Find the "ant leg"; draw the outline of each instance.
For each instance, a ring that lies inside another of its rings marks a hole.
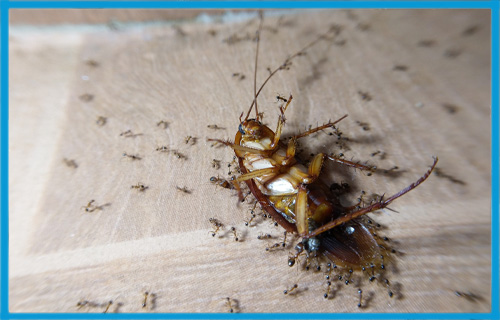
[[[327,128],[332,127],[337,123],[346,118],[349,115],[344,115],[344,116],[337,120],[333,122],[329,122],[326,124],[307,131],[293,137],[296,139],[298,139],[306,136],[316,132]]]
[[[405,194],[414,189],[423,182],[427,179],[434,169],[439,159],[436,157],[433,164],[429,170],[419,179],[404,189],[393,195],[387,199],[383,201],[383,195],[378,202],[361,209],[345,215],[334,220],[318,228],[312,232],[307,234],[303,233],[301,234],[303,238],[310,238],[316,236],[337,226],[356,218],[371,212],[387,207],[391,202]]]

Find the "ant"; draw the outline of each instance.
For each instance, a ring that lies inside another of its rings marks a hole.
[[[134,137],[142,135],[142,133],[134,134],[130,129],[128,130],[123,132],[118,136],[129,137]]]
[[[287,289],[282,292],[286,295],[287,295],[292,292],[296,289],[298,288],[298,284],[294,284],[290,289]]]
[[[90,200],[86,206],[82,206],[82,209],[85,209],[86,212],[92,212],[96,210],[102,210],[104,206],[105,205],[101,205],[99,206],[92,204],[96,201],[92,199],[93,200]]]
[[[191,194],[192,192],[188,189],[186,188],[188,187],[182,187],[176,186],[176,188],[177,190],[186,194]]]
[[[96,121],[96,123],[97,125],[102,127],[103,126],[107,123],[107,118],[103,116],[99,116]]]
[[[211,129],[218,130],[225,130],[225,128],[217,126],[218,125],[214,124],[212,125],[208,125],[207,127]]]
[[[223,223],[222,223],[218,220],[215,218],[209,218],[209,222],[214,226],[215,230],[214,231],[210,231],[212,232],[212,236],[215,237],[219,230],[224,227]]]
[[[139,156],[137,155],[133,155],[127,154],[125,151],[122,156],[125,157],[126,157],[132,160],[140,160],[143,159]]]
[[[145,184],[139,183],[135,184],[137,185],[133,185],[132,184],[131,189],[136,189],[141,192],[142,192],[149,188],[150,187],[143,185]]]
[[[71,167],[76,169],[77,167],[78,169],[78,166],[76,162],[74,161],[76,160],[72,160],[65,158],[63,158],[63,162],[67,165],[65,166]]]
[[[161,126],[164,130],[165,129],[168,127],[168,122],[167,122],[163,120],[159,121],[157,124],[157,126]]]
[[[221,179],[217,176],[218,177],[212,176],[210,179],[210,180],[213,184],[218,185],[224,188],[229,189],[233,189],[234,187],[233,185],[226,180],[222,179]]]

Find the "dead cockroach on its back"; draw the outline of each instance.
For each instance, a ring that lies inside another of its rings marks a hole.
[[[384,260],[389,250],[379,243],[379,239],[373,232],[372,221],[363,216],[374,211],[385,208],[395,200],[417,187],[429,177],[438,161],[436,157],[431,167],[421,178],[395,194],[388,197],[383,195],[365,206],[359,204],[348,207],[341,205],[338,195],[334,193],[321,180],[323,163],[327,160],[372,173],[377,168],[364,165],[325,153],[316,154],[307,167],[296,157],[296,144],[298,140],[323,129],[334,128],[336,124],[348,116],[344,115],[336,120],[295,135],[285,142],[280,138],[285,122],[285,113],[293,101],[293,97],[277,99],[283,103],[279,109],[280,113],[275,131],[262,123],[257,102],[258,96],[269,80],[278,72],[289,68],[293,59],[304,54],[307,49],[323,39],[328,39],[331,32],[338,34],[338,30],[330,30],[313,41],[304,48],[286,59],[284,63],[274,70],[269,70],[269,75],[257,91],[256,81],[258,53],[261,33],[263,29],[262,14],[257,35],[257,50],[255,62],[254,85],[254,98],[244,118],[242,112],[234,142],[220,139],[208,139],[232,148],[236,154],[241,175],[232,181],[238,192],[240,200],[244,198],[238,183],[245,182],[263,209],[289,233],[298,235],[302,238],[295,246],[295,252],[289,257],[288,264],[292,267],[302,254],[306,257],[306,270],[313,260],[324,257],[331,261],[337,270],[345,270],[337,276],[346,284],[353,283],[352,275],[355,270],[365,273],[372,282],[385,268]],[[359,289],[359,306],[361,306],[361,289]],[[256,117],[250,118],[253,109]]]

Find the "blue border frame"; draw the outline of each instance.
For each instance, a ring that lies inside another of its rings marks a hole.
[[[229,1],[164,2],[159,1],[18,1],[0,0],[0,35],[1,77],[0,141],[1,145],[0,170],[0,188],[1,192],[0,203],[1,210],[0,223],[0,256],[1,260],[0,283],[0,319],[150,319],[189,319],[193,318],[204,319],[255,319],[300,319],[304,318],[317,319],[337,318],[350,319],[437,319],[441,318],[466,319],[500,319],[499,302],[499,229],[500,225],[499,218],[499,145],[499,78],[499,14],[500,2],[493,0],[463,1],[340,1],[336,2],[320,1],[298,1],[294,2],[280,1],[235,2]],[[9,114],[8,103],[9,99],[8,92],[9,69],[8,56],[9,8],[178,8],[202,8],[206,9],[229,8],[380,8],[422,9],[427,8],[491,9],[491,27],[492,105],[491,114],[492,136],[491,145],[492,203],[492,227],[491,231],[492,247],[492,297],[491,295],[492,307],[491,313],[420,313],[374,314],[214,314],[132,314],[128,313],[122,314],[36,313],[9,313],[8,306],[9,299],[8,258],[9,249],[8,190],[8,124]]]

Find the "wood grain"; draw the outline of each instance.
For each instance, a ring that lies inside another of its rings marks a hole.
[[[258,82],[289,56],[334,24],[342,26],[342,33],[333,41],[322,41],[294,61],[291,69],[278,74],[263,91],[259,104],[267,123],[274,128],[278,112],[277,94],[295,97],[287,113],[286,135],[349,114],[339,127],[348,139],[342,142],[322,132],[301,142],[305,153],[336,152],[357,160],[367,160],[382,169],[399,168],[392,174],[366,174],[328,163],[323,171],[328,182],[349,182],[352,191],[343,201],[352,204],[361,192],[393,194],[419,178],[432,162],[432,156],[439,156],[438,172],[417,189],[394,203],[389,210],[370,215],[387,228],[381,231],[399,251],[389,280],[400,288],[400,298],[389,298],[385,287],[364,280],[365,308],[358,309],[357,286],[339,284],[333,299],[323,299],[326,288],[323,274],[289,268],[286,261],[293,242],[285,250],[265,251],[282,233],[268,221],[257,220],[257,227],[244,227],[252,205],[236,205],[236,193],[210,184],[210,176],[228,177],[233,154],[228,148],[212,147],[206,137],[234,139],[240,113],[247,110],[252,98],[255,43],[246,39],[231,44],[224,40],[235,34],[244,39],[255,34],[256,21],[199,23],[126,25],[119,30],[81,27],[10,28],[10,135],[9,156],[10,250],[9,307],[11,312],[102,312],[110,299],[114,302],[108,312],[228,312],[226,297],[231,297],[236,312],[488,312],[490,308],[491,273],[490,188],[490,19],[488,10],[326,10],[295,12],[267,17],[262,38]],[[227,227],[216,237],[210,237],[209,217],[220,219]],[[188,158],[179,160],[174,154],[155,151],[162,146],[177,150]],[[104,209],[87,213],[82,208],[92,199]],[[257,241],[257,234],[270,232],[275,240]],[[286,296],[281,292],[297,283],[297,294]],[[142,309],[145,290],[156,296]],[[149,186],[143,193],[130,187],[139,182]],[[235,225],[241,241],[236,242],[228,229]],[[123,157],[124,152],[141,156],[138,162]],[[76,161],[77,169],[64,164],[63,158]],[[185,136],[197,137],[196,144],[185,144]],[[212,159],[222,160],[220,170],[211,166]],[[132,137],[119,136],[128,129],[139,135]],[[100,115],[108,120],[102,127],[95,123]],[[83,299],[92,302],[80,309],[75,305]],[[474,298],[455,295],[455,291],[474,294]],[[177,186],[189,188],[190,194],[177,191]],[[156,125],[161,120],[169,122],[166,128]],[[221,131],[206,127],[217,123]],[[233,73],[246,75],[242,80]]]

